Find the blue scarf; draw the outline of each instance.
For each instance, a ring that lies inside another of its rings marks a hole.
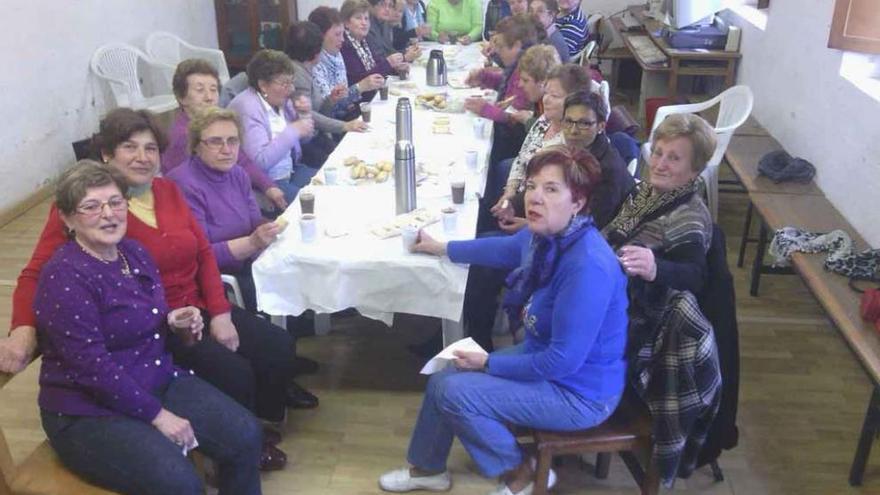
[[[512,271],[506,280],[507,291],[503,301],[503,305],[508,315],[512,329],[518,328],[522,321],[523,309],[535,291],[549,283],[555,271],[559,258],[593,226],[592,217],[576,215],[562,233],[549,237],[533,234],[530,243],[529,250],[521,266]]]

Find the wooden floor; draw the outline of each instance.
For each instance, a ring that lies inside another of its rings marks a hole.
[[[674,492],[743,495],[880,493],[880,451],[870,462],[862,489],[849,488],[847,475],[871,386],[868,379],[809,293],[796,276],[766,276],[762,283],[761,297],[748,297],[748,271],[733,267],[737,285],[741,346],[740,445],[719,459],[727,480],[714,484],[707,469],[677,483]],[[316,411],[290,411],[283,445],[291,459],[286,470],[264,476],[265,494],[380,494],[375,481],[384,470],[403,465],[409,435],[420,404],[424,381],[417,373],[421,363],[405,351],[405,344],[422,340],[439,326],[429,319],[402,316],[390,330],[379,323],[356,317],[334,320],[336,330],[328,336],[300,339],[300,352],[321,362],[320,373],[299,380],[321,398],[321,406]],[[20,459],[44,438],[37,417],[36,398],[36,364],[4,389],[0,398],[0,425],[4,428],[15,458]],[[29,255],[45,219],[47,204],[40,205],[0,230],[0,320],[8,322],[11,293],[16,275]],[[597,480],[571,460],[560,469],[559,494],[605,494],[636,493],[636,489],[621,462],[615,459],[608,480]],[[487,494],[495,483],[478,475],[465,452],[456,444],[450,462],[455,482],[452,494]],[[746,204],[744,195],[721,195],[721,223],[728,236],[728,255],[734,263]]]

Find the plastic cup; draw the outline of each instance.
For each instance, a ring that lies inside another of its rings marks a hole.
[[[338,171],[336,167],[325,167],[324,170],[325,185],[334,185],[337,183],[338,175]]]
[[[317,236],[317,231],[316,218],[314,214],[303,214],[300,219],[301,238],[304,243],[309,243],[314,242]]]
[[[478,152],[475,150],[465,150],[465,162],[469,171],[476,172],[478,169]]]
[[[387,79],[379,89],[380,101],[384,101],[388,100],[389,93],[389,89]]]
[[[409,67],[404,67],[400,69],[399,68],[398,74],[401,81],[406,80],[408,79],[410,70]]]
[[[441,211],[442,215],[442,220],[445,234],[454,234],[457,230],[457,212],[456,208],[450,206],[442,209]]]
[[[196,342],[195,336],[190,328],[194,321],[196,316],[196,311],[193,309],[186,309],[188,310],[178,312],[173,319],[174,325],[177,330],[176,333],[179,339],[182,341],[183,345],[188,347],[194,345]]]
[[[484,136],[484,121],[481,117],[477,117],[473,119],[473,129],[474,137],[481,140]]]
[[[415,226],[411,225],[407,225],[401,228],[401,237],[403,246],[406,251],[411,251],[416,242],[418,237],[418,233],[419,229]]]
[[[465,187],[465,180],[457,179],[450,182],[451,189],[452,201],[455,204],[464,204]]]
[[[369,123],[371,119],[371,105],[367,102],[362,102],[359,106],[363,122]]]
[[[313,193],[306,191],[302,191],[299,193],[299,197],[301,208],[301,212],[304,214],[313,214],[315,205],[315,197]]]

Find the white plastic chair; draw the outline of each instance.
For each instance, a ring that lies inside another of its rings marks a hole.
[[[227,298],[229,298],[229,292],[231,289],[232,295],[232,302],[237,306],[241,308],[245,308],[245,304],[243,299],[243,295],[239,284],[235,276],[227,274],[221,274],[221,280],[227,290]]]
[[[171,79],[173,75],[174,67],[153,61],[145,54],[131,45],[120,43],[113,43],[101,47],[94,53],[90,62],[90,68],[95,75],[108,83],[118,106],[136,109],[147,109],[155,113],[160,113],[176,109],[179,103],[171,92]],[[141,86],[145,77],[149,81],[158,83],[164,93],[146,97]],[[141,68],[146,69],[141,74]]]
[[[230,79],[230,75],[224,54],[221,50],[211,48],[195,46],[183,40],[174,34],[160,31],[151,33],[146,40],[146,54],[157,61],[175,67],[183,60],[194,58],[200,58],[208,61],[218,70],[220,85],[224,84]]]
[[[664,106],[659,108],[654,119],[651,131],[651,139],[642,146],[642,155],[647,163],[650,158],[651,149],[650,144],[653,139],[654,131],[666,117],[673,114],[702,112],[716,105],[720,105],[716,122],[714,126],[717,142],[715,152],[701,175],[705,181],[708,204],[713,220],[717,221],[718,207],[718,169],[731,139],[735,131],[749,116],[753,107],[753,94],[748,86],[740,85],[729,88],[717,96],[702,103]]]
[[[572,59],[577,61],[578,65],[585,66],[589,66],[589,60],[595,50],[597,46],[597,42],[594,40],[587,43],[585,47],[579,53],[575,55]]]
[[[590,90],[592,93],[596,93],[600,95],[604,101],[606,110],[606,123],[610,116],[611,111],[610,96],[610,86],[607,81],[597,82],[595,80],[591,80],[590,85]]]

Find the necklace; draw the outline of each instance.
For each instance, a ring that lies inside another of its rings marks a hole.
[[[124,277],[130,278],[132,275],[130,265],[125,255],[116,247],[116,252],[121,265],[121,272]],[[109,265],[113,260],[107,260],[88,249],[77,241],[77,243],[82,251],[99,261],[107,265]]]

